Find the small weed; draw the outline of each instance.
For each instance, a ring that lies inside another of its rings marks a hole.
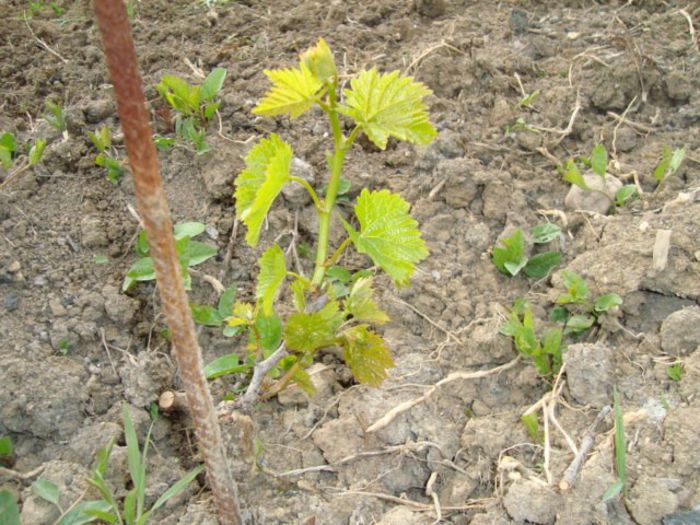
[[[676,382],[680,382],[682,378],[684,372],[684,368],[682,362],[678,362],[666,368],[666,371],[668,378]]]
[[[561,367],[563,349],[561,345],[562,331],[558,328],[549,329],[544,332],[541,337],[537,335],[531,308],[527,302],[518,298],[514,303],[508,321],[501,326],[500,333],[512,337],[517,351],[523,355],[532,359],[539,375],[551,380],[558,372]]]
[[[202,263],[216,255],[217,250],[204,243],[191,240],[205,231],[207,225],[197,222],[178,223],[174,227],[174,235],[176,243],[176,251],[179,257],[186,290],[191,289],[191,278],[188,269]],[[136,282],[153,281],[156,277],[153,259],[149,255],[149,247],[146,232],[141,230],[137,239],[135,250],[139,258],[132,264],[128,271],[122,286],[122,291],[126,291],[132,288]]]
[[[115,153],[111,143],[111,136],[108,126],[103,126],[94,133],[88,131],[88,135],[98,153],[94,160],[96,165],[102,167],[106,170],[106,177],[111,183],[117,185],[125,173],[122,163],[113,156]]]
[[[65,339],[63,339],[59,341],[58,346],[58,350],[61,355],[65,356],[69,353],[71,348],[71,344],[69,340]]]
[[[45,104],[47,112],[45,113],[44,117],[48,124],[56,130],[62,133],[64,139],[68,139],[67,122],[62,106],[47,100]]]
[[[623,413],[620,403],[618,390],[615,388],[613,393],[614,399],[614,406],[613,410],[615,425],[614,435],[615,455],[615,469],[617,476],[617,480],[608,488],[603,496],[603,502],[608,501],[620,494],[626,495],[627,476],[626,469],[626,443],[624,429]]]
[[[8,172],[2,184],[6,184],[17,177],[22,173],[35,166],[41,161],[47,142],[43,139],[38,139],[33,143],[27,144],[23,147],[20,146],[12,133],[5,132],[0,135],[0,168]]]
[[[518,103],[518,107],[530,107],[533,102],[539,97],[541,93],[540,90],[536,90],[533,92],[525,95],[520,99]]]
[[[551,312],[550,319],[565,326],[565,334],[580,335],[597,323],[602,315],[622,305],[622,300],[618,294],[610,293],[602,295],[591,301],[588,284],[582,277],[571,271],[565,270],[561,272],[562,280],[566,288],[566,292],[560,294],[556,301],[557,306]]]
[[[554,251],[546,251],[527,257],[524,236],[522,229],[517,228],[510,237],[500,239],[501,246],[497,246],[492,249],[492,261],[499,271],[507,275],[516,276],[522,269],[528,277],[537,278],[543,278],[555,267],[561,262],[561,253]],[[557,238],[561,233],[559,227],[550,223],[545,223],[531,228],[532,241],[536,244],[546,244]]]
[[[20,525],[20,514],[19,507],[12,493],[8,490],[0,490],[0,523],[3,525]]]
[[[685,157],[685,148],[677,148],[673,150],[666,145],[663,150],[661,158],[654,170],[653,175],[659,184],[663,183],[668,177],[676,173],[680,167]]]
[[[544,435],[539,426],[539,423],[536,414],[527,414],[522,416],[521,417],[521,421],[526,428],[528,434],[532,440],[536,443],[542,443],[544,439]]]
[[[191,85],[179,76],[169,75],[164,76],[156,86],[156,90],[172,109],[178,113],[175,121],[176,135],[193,143],[198,154],[204,153],[210,149],[205,140],[207,125],[218,109],[220,104],[216,99],[226,77],[226,70],[222,68],[215,68],[206,78],[201,85]]]
[[[62,16],[66,10],[60,6],[58,2],[43,0],[45,1],[32,1],[28,2],[26,13],[28,18],[31,18],[47,11],[58,17]]]
[[[11,462],[14,451],[14,448],[12,440],[9,436],[0,436],[0,466]]]
[[[162,494],[149,509],[145,509],[145,499],[147,483],[146,471],[148,450],[151,432],[155,419],[150,426],[142,452],[138,440],[127,406],[123,405],[122,411],[127,450],[127,461],[132,487],[121,502],[117,500],[112,490],[105,480],[108,463],[114,443],[114,438],[97,453],[97,466],[88,480],[99,492],[101,499],[97,500],[76,502],[68,509],[64,511],[60,504],[60,492],[58,486],[49,480],[39,479],[32,484],[32,490],[36,495],[57,507],[61,514],[56,525],[75,525],[100,522],[118,525],[147,525],[156,511],[171,499],[181,493],[197,475],[205,468],[201,465],[191,470]],[[2,503],[2,494],[0,494],[0,518],[4,516],[1,511]]]

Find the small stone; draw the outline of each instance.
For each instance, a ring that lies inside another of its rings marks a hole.
[[[518,144],[525,149],[529,151],[536,151],[541,145],[542,138],[540,134],[534,131],[525,130],[516,132],[515,138]]]
[[[684,102],[688,101],[693,90],[690,80],[685,73],[677,69],[673,69],[666,77],[665,81],[667,94],[673,100],[679,102]]]
[[[582,177],[590,190],[585,190],[577,186],[572,185],[565,199],[565,205],[567,209],[574,210],[584,210],[606,215],[614,205],[614,202],[617,191],[623,186],[622,182],[614,176],[607,174],[605,180],[601,177],[595,174],[587,174]]]
[[[533,481],[528,480],[523,482],[517,482],[511,485],[503,501],[506,510],[512,519],[519,522],[528,522],[543,525],[553,524],[561,504],[561,496],[548,487]]]
[[[284,185],[282,189],[282,193],[287,202],[293,206],[302,207],[307,205],[312,200],[306,188],[301,184],[297,182],[292,182]],[[290,175],[301,178],[312,186],[315,184],[315,172],[313,166],[304,160],[294,157],[291,164]]]
[[[103,247],[108,245],[109,242],[106,233],[103,223],[99,217],[92,215],[86,215],[81,222],[81,240],[84,247],[89,248]]]
[[[514,9],[511,13],[508,22],[509,27],[511,31],[515,34],[522,34],[526,32],[528,28],[528,16],[526,12],[518,9]]]
[[[512,106],[503,96],[496,96],[493,107],[490,114],[489,121],[492,126],[501,128],[510,123],[514,120],[514,114]]]
[[[234,179],[245,167],[243,159],[244,151],[238,146],[212,138],[209,152],[197,157],[197,161],[202,179],[210,196],[217,200],[230,199],[234,191]]]
[[[664,517],[662,521],[662,525],[696,525],[700,524],[700,512],[696,510],[685,510],[683,511],[678,511]]]
[[[9,293],[4,296],[3,301],[4,307],[8,313],[17,310],[19,306],[19,299],[17,295]]]
[[[48,282],[46,277],[44,276],[39,276],[34,279],[33,284],[36,286],[41,287],[46,286]]]
[[[696,306],[691,306],[672,313],[663,321],[661,328],[661,346],[664,351],[675,356],[686,356],[695,351],[700,344],[700,307]]]
[[[380,517],[380,520],[375,523],[378,525],[429,525],[433,520],[428,517],[422,512],[417,512],[412,510],[407,507],[400,506],[392,509]]]
[[[62,317],[66,315],[67,311],[65,307],[61,304],[60,300],[54,297],[49,300],[49,308],[51,312],[54,317]]]
[[[447,8],[447,4],[445,0],[414,0],[414,7],[419,14],[428,18],[435,18],[445,15]]]
[[[569,389],[572,395],[579,403],[591,405],[597,407],[602,407],[610,402],[611,381],[613,367],[610,356],[612,351],[607,347],[601,344],[580,343],[569,345],[564,353],[564,362],[566,366]]]
[[[110,286],[106,286],[101,293],[105,299],[104,307],[108,317],[120,326],[128,325],[134,318],[139,308],[140,303],[136,300],[122,294],[114,287]]]
[[[21,263],[17,260],[15,260],[8,265],[7,270],[10,273],[17,273],[21,268]]]
[[[86,122],[90,124],[96,124],[101,122],[115,113],[115,106],[111,99],[104,99],[102,100],[91,101],[83,108],[83,112]]]

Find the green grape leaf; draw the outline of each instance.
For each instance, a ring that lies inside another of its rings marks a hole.
[[[126,291],[130,289],[133,284],[138,281],[147,281],[154,280],[156,277],[154,263],[152,257],[143,257],[134,262],[129,269],[122,286],[122,291]]]
[[[352,315],[354,320],[362,322],[368,322],[381,325],[389,321],[389,316],[379,308],[374,300],[374,291],[372,287],[372,278],[361,278],[356,281],[344,306],[346,314]]]
[[[600,177],[605,178],[607,170],[608,158],[607,152],[605,146],[601,144],[596,144],[592,151],[590,160],[591,164],[591,168],[594,173]]]
[[[560,171],[563,175],[564,180],[586,191],[590,191],[577,165],[573,160],[570,159],[566,161],[563,167],[559,167]]]
[[[210,245],[196,241],[190,241],[187,248],[188,256],[188,266],[192,267],[200,264],[217,254],[217,249],[209,246]]]
[[[344,359],[358,382],[377,387],[388,377],[386,370],[393,367],[394,363],[390,352],[381,336],[368,329],[366,325],[357,325],[347,329],[342,333],[341,338],[344,349]]]
[[[308,372],[302,368],[298,368],[295,372],[292,377],[293,382],[297,384],[301,389],[304,392],[309,396],[313,396],[316,390],[312,380]]]
[[[232,285],[223,292],[219,298],[217,308],[218,312],[222,319],[224,319],[231,315],[232,315],[234,305],[237,292],[235,285]]]
[[[262,139],[248,154],[245,160],[246,168],[235,180],[236,215],[249,229],[245,240],[253,247],[257,244],[264,219],[273,203],[284,185],[290,178],[289,174],[293,153],[292,148],[274,133],[267,138]]]
[[[217,327],[221,326],[223,323],[223,318],[215,308],[209,305],[190,304],[193,319],[196,323],[204,326]]]
[[[337,331],[343,320],[343,314],[338,310],[338,302],[331,300],[319,311],[310,313],[304,312],[292,314],[287,320],[284,335],[287,346],[292,350],[304,353],[311,352],[319,348],[325,347],[335,344],[337,337]]]
[[[266,351],[273,351],[279,346],[282,336],[282,326],[281,319],[275,314],[270,316],[258,315],[255,321],[255,327],[260,338],[260,346]]]
[[[301,61],[318,80],[323,81],[328,80],[336,76],[336,68],[333,55],[328,45],[324,39],[321,37],[315,47],[309,49],[300,56]]]
[[[291,68],[263,71],[273,86],[253,110],[254,114],[265,116],[272,116],[284,114],[289,114],[291,118],[296,118],[311,108],[316,99],[319,92],[323,86],[323,82],[312,73],[306,64],[302,62],[299,68]]]
[[[196,222],[187,222],[185,223],[179,223],[174,226],[174,236],[175,240],[179,240],[187,236],[193,238],[201,234],[206,230],[206,226],[204,223]]]
[[[589,291],[587,282],[580,276],[574,272],[567,270],[563,270],[561,273],[561,277],[564,284],[567,289],[567,293],[562,294],[556,299],[556,304],[583,303],[587,300]]]
[[[222,68],[216,68],[211,71],[202,84],[199,96],[200,99],[207,102],[213,99],[218,93],[222,87],[227,73],[226,69]]]
[[[492,261],[499,271],[507,275],[515,276],[527,264],[527,258],[524,253],[525,246],[522,229],[517,228],[510,237],[505,237],[500,239],[501,246],[494,247],[492,251]]]
[[[344,222],[345,227],[358,252],[366,254],[392,278],[398,286],[407,285],[414,270],[414,264],[428,257],[428,251],[417,227],[417,222],[409,213],[409,205],[402,197],[387,190],[371,191],[364,188],[356,201],[355,212],[360,224],[360,232],[356,232],[350,225]]]
[[[638,196],[636,185],[632,184],[628,184],[621,187],[617,192],[615,197],[616,205],[620,207],[625,205],[629,201],[633,200],[634,198]]]
[[[28,154],[29,166],[34,166],[39,163],[42,157],[47,141],[43,139],[38,139],[31,147]]]
[[[287,272],[284,254],[281,248],[275,244],[263,253],[258,262],[260,269],[256,290],[256,299],[261,302],[264,315],[269,316],[273,314],[273,305],[279,288],[284,281]]]
[[[389,136],[416,144],[429,144],[438,133],[429,121],[427,108],[422,98],[429,95],[433,92],[423,84],[410,77],[402,76],[398,70],[384,75],[373,68],[362,72],[351,81],[351,89],[345,91],[345,104],[338,107],[339,112],[353,118],[370,140],[379,148],[385,150]]]
[[[19,508],[12,494],[9,490],[2,490],[0,493],[0,524],[5,525],[20,525],[20,515]]]
[[[595,318],[590,315],[579,314],[571,316],[567,322],[565,332],[568,334],[578,334],[582,333],[590,328],[595,322]]]

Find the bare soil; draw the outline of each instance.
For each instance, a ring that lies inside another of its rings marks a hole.
[[[395,190],[411,203],[431,252],[406,290],[380,279],[382,304],[394,320],[383,330],[398,364],[381,389],[357,386],[334,351],[322,355],[317,366],[319,394],[310,400],[291,389],[245,415],[222,419],[247,518],[259,524],[610,524],[700,524],[700,307],[700,206],[697,201],[700,177],[700,10],[696,4],[645,0],[627,2],[440,0],[296,2],[135,0],[132,26],[157,132],[172,133],[153,85],[167,72],[196,80],[216,66],[228,69],[219,118],[208,131],[212,152],[199,157],[184,144],[159,155],[174,220],[209,224],[207,240],[220,254],[200,269],[211,276],[220,273],[234,225],[233,181],[252,142],[267,132],[276,131],[294,146],[296,156],[314,166],[317,186],[323,185],[328,131],[317,113],[296,120],[256,118],[249,112],[268,86],[261,69],[292,65],[298,54],[323,35],[348,74],[369,67],[408,72],[434,90],[428,102],[439,136],[428,148],[393,143],[386,153],[356,146],[346,164],[355,195],[362,186]],[[0,471],[0,487],[18,496],[24,525],[54,524],[59,512],[32,493],[29,483],[40,476],[60,485],[64,509],[82,495],[97,449],[115,435],[119,440],[112,459],[110,481],[121,496],[129,489],[119,409],[126,401],[142,435],[149,425],[149,408],[163,391],[179,387],[153,283],[120,293],[139,226],[127,207],[135,202],[130,176],[113,186],[96,165],[87,132],[109,125],[121,156],[120,130],[90,5],[88,1],[57,2],[66,9],[60,16],[48,9],[25,21],[26,1],[5,1],[0,34],[1,131],[11,131],[23,143],[43,137],[49,140],[43,163],[0,188],[0,436],[10,436],[16,449]],[[516,297],[529,299],[541,328],[562,288],[560,270],[571,269],[585,276],[593,295],[615,292],[625,301],[620,310],[577,341],[568,337],[564,371],[554,384],[539,378],[528,359],[512,363],[517,351],[499,329]],[[598,141],[610,152],[609,174],[644,191],[641,199],[606,215],[564,206],[568,188],[555,166],[574,156],[587,156]],[[541,280],[501,275],[488,254],[501,235],[547,221],[561,226],[562,265]],[[155,424],[149,474],[149,502],[199,461],[186,416],[170,413]],[[572,487],[561,489],[560,482],[600,410],[610,403],[616,386],[625,415],[627,495],[604,503],[601,497],[616,478],[611,417],[603,419]],[[312,209],[282,201],[271,212],[261,247],[285,232],[278,242],[313,243]],[[188,525],[216,523],[204,478],[156,515],[155,523]],[[223,282],[236,284],[240,298],[251,297],[258,253],[247,247],[239,230]],[[659,187],[651,174],[665,146],[687,148],[682,168]],[[243,345],[207,328],[200,333],[206,363]],[[68,118],[68,138],[53,130],[43,117],[47,99],[62,105]],[[531,437],[519,418],[537,402],[541,437]],[[195,274],[192,302],[212,302],[212,287]],[[376,431],[372,425],[401,403],[423,398]],[[211,383],[217,402],[238,385],[233,377]],[[502,371],[477,378],[468,375],[510,363]],[[681,362],[681,381],[668,377],[669,366]],[[666,229],[671,231],[666,261],[660,248]],[[528,107],[519,102],[534,91],[540,93]]]

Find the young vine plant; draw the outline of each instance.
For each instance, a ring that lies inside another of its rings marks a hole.
[[[260,257],[254,303],[236,302],[227,325],[249,332],[249,351],[258,362],[270,354],[282,340],[289,352],[272,373],[278,378],[262,397],[270,397],[293,381],[311,395],[314,386],[305,368],[312,363],[316,352],[323,348],[337,345],[342,347],[344,359],[358,382],[376,386],[380,385],[393,365],[390,351],[375,327],[387,322],[389,317],[378,305],[374,296],[374,273],[364,269],[354,273],[341,294],[334,288],[336,264],[345,250],[352,246],[391,278],[397,286],[407,286],[417,264],[429,255],[415,219],[409,214],[409,204],[399,195],[386,190],[362,190],[354,205],[355,220],[346,220],[334,211],[338,196],[346,156],[361,132],[380,150],[384,150],[390,137],[420,145],[431,143],[437,133],[430,121],[424,99],[432,93],[425,85],[397,72],[381,73],[374,68],[358,72],[341,95],[335,62],[328,44],[321,38],[316,45],[302,54],[297,67],[263,71],[273,86],[253,110],[254,114],[267,117],[285,115],[295,119],[315,107],[319,107],[329,120],[333,150],[326,154],[329,174],[325,196],[321,197],[308,181],[290,173],[294,153],[292,147],[275,133],[261,139],[246,156],[245,168],[235,181],[236,213],[247,229],[246,240],[251,247],[257,246],[266,216],[285,184],[301,184],[310,193],[319,221],[314,270],[311,277],[288,270],[282,247],[273,243]],[[279,314],[278,298],[286,286],[293,310],[282,323]],[[346,237],[338,246],[330,246],[330,232],[333,219],[342,223]],[[343,118],[352,122],[349,134],[344,134]]]

